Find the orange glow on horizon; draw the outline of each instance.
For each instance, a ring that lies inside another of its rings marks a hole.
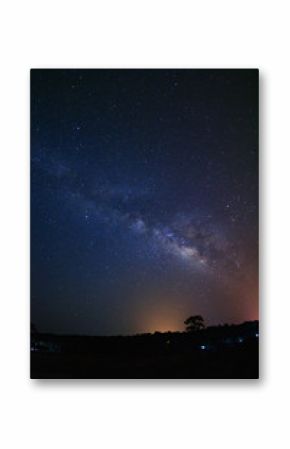
[[[182,331],[185,329],[184,322],[184,312],[183,312],[175,307],[168,307],[165,301],[161,303],[148,304],[146,310],[141,313],[141,317],[139,325],[141,332],[148,333],[160,332],[164,332],[171,331],[171,332]]]

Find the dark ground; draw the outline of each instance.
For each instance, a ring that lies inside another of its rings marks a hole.
[[[133,379],[228,379],[254,379],[259,377],[258,334],[258,322],[251,322],[236,326],[221,326],[209,328],[194,334],[180,333],[165,333],[145,334],[128,337],[100,337],[60,336],[40,334],[33,334],[31,340],[31,378],[48,379],[72,378]]]

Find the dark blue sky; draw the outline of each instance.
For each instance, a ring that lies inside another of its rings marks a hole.
[[[124,334],[160,330],[183,330],[183,320],[194,313],[203,315],[207,323],[236,322],[258,318],[258,70],[32,70],[31,75],[31,303],[32,320],[41,331],[68,333],[107,334]]]

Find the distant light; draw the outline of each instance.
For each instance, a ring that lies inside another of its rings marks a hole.
[[[244,339],[242,338],[240,338],[238,339],[239,343],[243,343]]]
[[[204,345],[202,345],[201,344],[200,349],[205,350],[206,348],[206,346]]]
[[[258,338],[259,337],[259,333],[257,333],[254,335]]]

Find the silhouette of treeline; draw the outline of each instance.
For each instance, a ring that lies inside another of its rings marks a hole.
[[[82,353],[94,351],[94,350],[106,353],[109,351],[119,351],[123,349],[130,350],[146,351],[146,349],[157,352],[175,348],[181,350],[201,345],[206,346],[205,349],[212,350],[220,346],[240,344],[248,339],[257,337],[258,333],[258,320],[251,322],[247,322],[237,325],[226,325],[211,326],[193,333],[181,332],[163,332],[147,333],[125,336],[89,336],[67,335],[42,334],[35,332],[32,335],[32,350],[46,352],[80,352]]]
[[[139,334],[131,336],[87,336],[39,334],[34,327],[31,336],[31,377],[37,378],[141,378],[258,378],[258,320],[237,325],[226,325],[212,326],[194,331],[187,328],[187,332],[156,332],[152,334]]]

